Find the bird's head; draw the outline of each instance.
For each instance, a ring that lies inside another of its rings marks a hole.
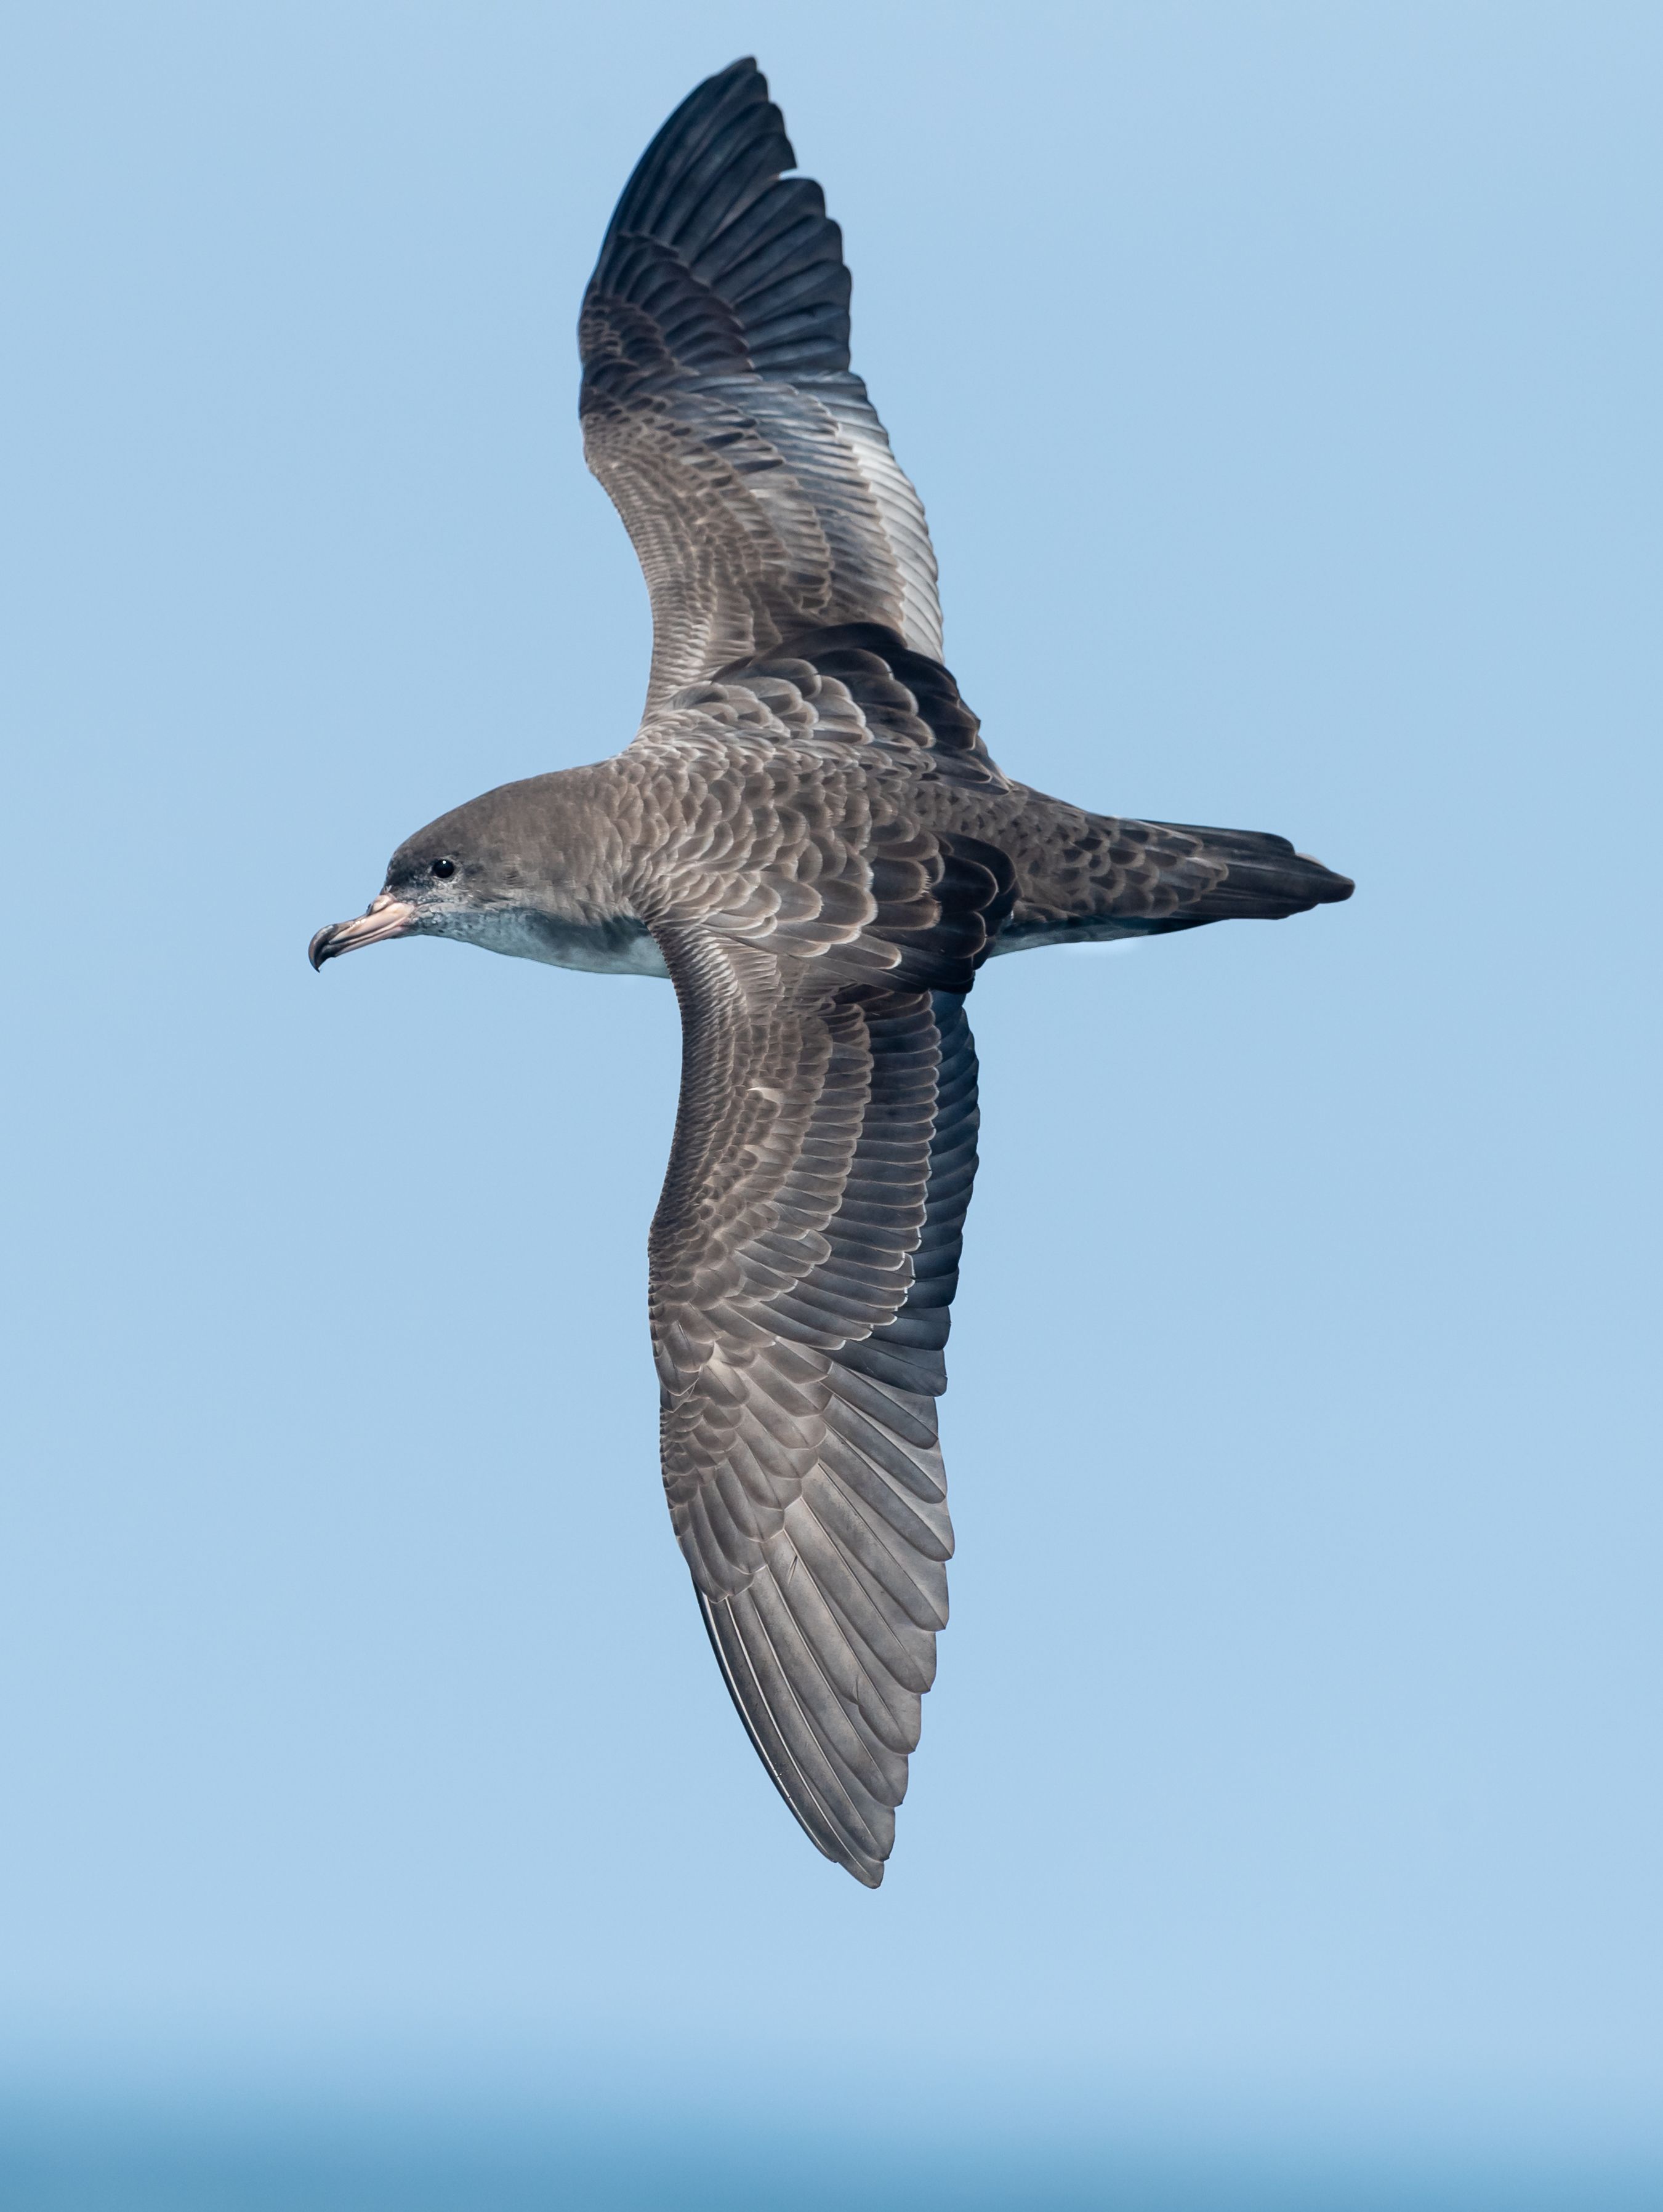
[[[527,872],[508,848],[498,793],[492,793],[446,815],[406,840],[392,856],[381,890],[362,915],[322,928],[312,939],[308,953],[314,969],[335,957],[375,941],[414,935],[440,935],[475,940],[488,936],[527,902]]]

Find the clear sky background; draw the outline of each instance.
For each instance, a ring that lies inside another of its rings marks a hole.
[[[14,2082],[287,2085],[295,2096],[560,2095],[620,2113],[916,2130],[968,2109],[1015,2138],[1264,2125],[1645,2147],[1663,2043],[1656,1283],[1660,10],[1616,5],[771,5],[37,4],[0,26],[4,408],[9,1433],[0,1571],[0,2034]],[[1000,961],[976,989],[985,1135],[944,1417],[959,1547],[949,1631],[888,1880],[873,1896],[817,1857],[773,1795],[710,1661],[659,1491],[643,1249],[673,1120],[679,1038],[671,992],[417,943],[308,970],[310,932],[362,907],[406,833],[476,791],[626,743],[645,684],[647,602],[626,538],[579,453],[574,319],[611,204],[658,122],[702,75],[754,50],[846,236],[859,368],[930,511],[953,666],[1010,771],[1090,806],[1276,830],[1359,881],[1347,908],[1105,951]]]

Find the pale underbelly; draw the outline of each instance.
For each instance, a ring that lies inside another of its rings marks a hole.
[[[668,972],[658,945],[643,924],[627,920],[590,925],[563,922],[521,911],[453,917],[440,933],[506,956],[594,972],[645,975],[668,981]]]

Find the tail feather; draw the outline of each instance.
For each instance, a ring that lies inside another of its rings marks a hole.
[[[1034,794],[1010,836],[1019,877],[1017,899],[992,951],[1002,953],[1051,944],[1073,944],[1168,933],[1235,919],[1278,919],[1350,897],[1354,884],[1273,834],[1209,826],[1094,817]]]
[[[1343,902],[1353,895],[1354,881],[1332,871],[1309,855],[1297,853],[1288,840],[1273,834],[1179,823],[1151,823],[1152,828],[1173,830],[1203,841],[1203,855],[1207,860],[1225,862],[1227,870],[1221,880],[1181,909],[1176,926],[1193,926],[1211,921],[1240,918],[1281,919],[1320,904]]]

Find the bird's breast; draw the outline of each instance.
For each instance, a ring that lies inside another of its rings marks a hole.
[[[442,933],[507,956],[594,972],[648,975],[668,981],[668,972],[658,945],[643,923],[623,916],[596,924],[563,921],[529,909],[503,909],[475,915],[459,915],[448,920]]]

